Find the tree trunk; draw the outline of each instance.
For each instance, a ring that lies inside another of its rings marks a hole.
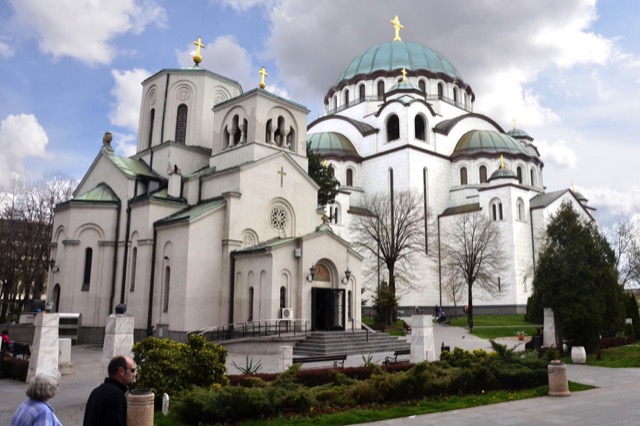
[[[469,330],[472,331],[473,327],[473,311],[472,290],[472,284],[468,282],[468,322]]]

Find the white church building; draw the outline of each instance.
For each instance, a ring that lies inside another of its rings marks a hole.
[[[503,292],[490,299],[474,298],[474,305],[521,310],[532,290],[530,272],[549,216],[566,200],[589,216],[593,214],[585,198],[568,190],[547,193],[543,185],[543,164],[531,136],[516,128],[507,132],[490,117],[474,112],[475,93],[447,58],[424,45],[397,40],[373,46],[354,58],[326,92],[324,116],[308,124],[307,108],[259,88],[244,92],[238,82],[200,67],[199,49],[190,68],[161,70],[142,82],[142,97],[136,155],[129,157],[116,156],[106,133],[103,146],[69,201],[56,207],[51,254],[56,266],[49,276],[48,297],[58,312],[81,312],[84,341],[99,341],[107,317],[118,303],[125,303],[139,338],[154,331],[181,340],[187,331],[228,324],[257,324],[288,318],[311,330],[341,330],[360,327],[362,291],[375,289],[376,282],[365,282],[363,270],[374,265],[349,245],[349,225],[369,194],[412,189],[423,195],[425,212],[432,212],[426,228],[465,212],[480,211],[499,223],[508,261]],[[437,259],[426,257],[416,270],[421,282],[401,294],[400,307],[409,308],[452,304],[441,291]],[[341,188],[334,204],[325,208],[331,223],[323,224],[324,209],[317,206],[318,185],[307,174],[306,143],[332,166]]]

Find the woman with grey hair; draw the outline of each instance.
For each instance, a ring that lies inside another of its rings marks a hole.
[[[55,415],[53,410],[47,401],[55,396],[58,386],[58,377],[50,374],[37,374],[28,385],[26,391],[27,399],[19,406],[11,420],[11,426],[63,426]]]

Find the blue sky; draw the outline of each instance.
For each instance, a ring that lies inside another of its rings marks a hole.
[[[445,2],[434,0],[316,0],[312,1],[292,0],[0,0],[0,185],[6,185],[13,176],[32,180],[48,170],[60,170],[80,179],[99,151],[103,132],[112,130],[117,153],[130,155],[135,145],[142,80],[160,69],[189,66],[194,41],[199,35],[206,46],[201,66],[241,82],[246,92],[259,84],[258,68],[266,66],[268,89],[310,108],[309,121],[321,113],[323,96],[350,59],[372,45],[391,40],[394,31],[388,21],[398,14],[403,25],[402,40],[423,43],[444,54],[457,68],[476,94],[476,111],[490,116],[507,130],[513,122],[533,136],[545,162],[544,182],[549,190],[569,188],[572,182],[598,209],[600,218],[640,212],[640,145],[637,140],[640,129],[640,9],[633,0],[453,0]]]

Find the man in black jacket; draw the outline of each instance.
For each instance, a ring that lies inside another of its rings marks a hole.
[[[111,359],[108,368],[108,376],[103,383],[92,391],[87,402],[84,418],[83,426],[127,426],[127,402],[125,394],[129,386],[135,379],[135,364],[131,358],[121,355],[117,355]]]

